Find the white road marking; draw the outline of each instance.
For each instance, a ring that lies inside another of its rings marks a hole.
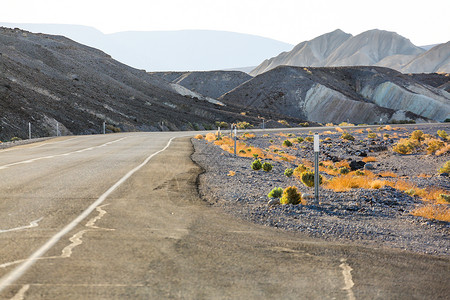
[[[5,230],[0,229],[0,233],[10,232],[13,231],[17,231],[31,228],[39,226],[38,225],[38,223],[43,219],[42,217],[38,219],[31,222],[30,221],[30,225],[18,227],[9,229],[5,229]]]
[[[172,137],[168,142],[164,148],[150,155],[139,165],[126,174],[103,194],[84,211],[76,218],[50,239],[26,260],[10,272],[0,279],[0,292],[2,292],[6,287],[10,285],[18,279],[40,258],[60,240],[65,235],[69,232],[88,216],[95,209],[113,192],[130,177],[148,163],[153,157],[167,149],[176,137]]]
[[[0,166],[0,170],[8,168],[12,166],[14,166],[22,164],[26,164],[45,159],[49,159],[57,157],[67,156],[72,154],[86,152],[84,151],[89,151],[94,149],[104,147],[114,143],[118,142],[127,138],[128,137],[124,137],[98,146],[87,148],[62,154],[40,157],[23,161],[13,163]]]
[[[41,144],[33,147],[30,147],[30,149],[38,148],[44,146],[55,144],[56,144],[69,141],[76,139],[78,137],[73,137],[75,138],[71,138],[66,140],[54,142],[44,143]]]
[[[26,285],[24,285],[13,298],[9,299],[12,300],[23,300],[25,296],[25,294],[28,290],[30,287],[30,285],[28,284]]]
[[[352,288],[354,285],[354,283],[352,279],[351,271],[353,270],[348,263],[346,259],[342,259],[340,260],[341,262],[340,267],[342,271],[344,278],[344,285],[343,290],[347,290],[348,299],[351,300],[355,300],[355,297]]]

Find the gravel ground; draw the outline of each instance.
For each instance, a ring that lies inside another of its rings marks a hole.
[[[268,226],[278,227],[283,230],[299,231],[315,237],[331,241],[360,244],[373,247],[382,247],[402,249],[420,253],[448,256],[450,247],[450,223],[431,220],[411,215],[410,211],[424,203],[416,196],[412,196],[388,186],[376,190],[359,188],[344,192],[337,192],[320,187],[320,205],[314,206],[312,200],[306,205],[284,205],[268,206],[267,193],[275,187],[297,186],[301,193],[313,194],[313,188],[305,187],[295,176],[288,178],[283,174],[286,167],[295,168],[296,164],[289,162],[264,160],[273,163],[273,170],[269,172],[254,171],[249,167],[254,158],[234,157],[217,146],[204,140],[192,139],[195,151],[191,158],[205,170],[199,179],[199,192],[203,199],[212,205],[217,206],[237,217]],[[439,128],[450,132],[450,124],[436,124],[431,126],[416,126],[405,129],[401,129],[374,131],[382,136],[387,133],[391,136],[387,139],[367,139],[367,130],[360,134],[361,128],[347,129],[356,137],[354,142],[343,141],[339,138],[340,133],[319,132],[322,140],[328,137],[332,139],[321,144],[320,160],[360,160],[366,155],[376,157],[376,162],[371,162],[375,174],[384,171],[394,172],[402,179],[412,182],[419,187],[435,186],[450,190],[450,177],[440,176],[436,171],[445,161],[450,160],[449,153],[439,156],[429,155],[425,153],[409,155],[398,155],[392,151],[392,145],[401,138],[407,136],[414,130],[419,129],[426,133],[434,135]],[[279,145],[287,138],[270,131],[269,136],[264,136],[260,133],[254,138],[245,140],[247,144],[265,149],[272,145]],[[313,161],[312,143],[304,142],[291,148],[282,148],[286,153]],[[308,136],[293,132],[293,137]],[[229,171],[235,171],[235,176],[228,176]]]

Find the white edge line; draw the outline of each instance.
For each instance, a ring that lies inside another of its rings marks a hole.
[[[0,279],[0,293],[8,286],[10,285],[18,279],[34,264],[36,260],[42,256],[60,240],[65,235],[69,232],[82,221],[99,205],[116,189],[136,172],[149,162],[151,158],[167,149],[173,140],[178,137],[172,137],[164,148],[154,153],[145,159],[144,162],[139,165],[130,171],[112,186],[94,202],[76,218],[50,239],[34,253],[24,262],[9,273]]]

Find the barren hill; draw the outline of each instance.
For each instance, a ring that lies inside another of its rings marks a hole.
[[[87,134],[101,132],[102,123],[106,122],[110,130],[135,131],[184,130],[210,128],[217,121],[239,121],[260,122],[256,117],[241,115],[231,107],[224,106],[218,101],[204,97],[176,84],[167,82],[159,77],[127,66],[116,61],[102,51],[79,44],[65,37],[31,33],[17,29],[0,28],[0,140],[9,139],[14,136],[28,137],[28,122],[32,123],[34,137],[54,135],[57,123],[62,134]]]
[[[424,72],[428,73],[439,72],[450,72],[450,41],[446,43],[438,45],[432,48],[426,52],[416,57],[403,67],[401,71],[405,73],[420,73]]]
[[[322,68],[307,68],[282,66],[257,76],[224,95],[219,100],[227,104],[242,107],[241,109],[255,109],[261,111],[277,111],[283,114],[295,117],[323,123],[328,122],[338,123],[344,121],[361,123],[388,122],[395,120],[411,119],[419,121],[433,120],[442,121],[450,116],[450,95],[443,90],[422,83],[391,69],[378,67],[344,67]]]
[[[188,89],[208,97],[217,98],[248,80],[249,80],[253,77],[243,72],[235,71],[210,71],[206,72],[155,72],[150,74],[158,76],[167,81],[181,85]]]

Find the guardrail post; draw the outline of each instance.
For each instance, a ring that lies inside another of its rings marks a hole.
[[[237,154],[237,149],[236,151],[237,145],[237,127],[235,124],[234,129],[234,156],[238,155]]]
[[[29,133],[29,139],[31,139],[31,122],[28,123],[28,128],[29,130],[28,129]]]

